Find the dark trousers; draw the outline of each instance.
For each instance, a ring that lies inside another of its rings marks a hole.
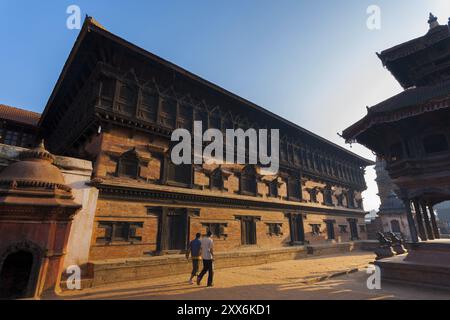
[[[208,273],[208,286],[212,285],[213,283],[213,260],[203,260],[203,268],[201,272],[198,277],[198,281],[200,282],[207,271]]]
[[[192,278],[198,274],[199,266],[199,259],[193,259],[192,262],[192,271],[191,276]]]

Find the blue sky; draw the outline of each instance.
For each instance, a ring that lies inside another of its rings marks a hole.
[[[336,134],[365,115],[365,106],[371,106],[401,91],[400,87],[382,66],[375,53],[428,32],[427,18],[430,11],[438,16],[441,24],[446,24],[450,15],[450,0],[322,0],[310,1],[290,0],[270,1],[266,0],[118,1],[78,1],[50,0],[37,2],[16,0],[12,1],[0,0],[0,103],[36,111],[42,111],[78,33],[66,28],[66,8],[72,4],[78,5],[83,13],[93,16],[110,31],[188,70],[270,110],[338,144],[350,149]],[[366,178],[369,188],[364,194],[366,210],[377,209],[379,204],[374,171],[368,168]],[[381,30],[369,30],[365,24],[368,16],[366,12],[368,5],[378,5],[381,10]],[[350,150],[373,160],[372,152],[355,144]]]

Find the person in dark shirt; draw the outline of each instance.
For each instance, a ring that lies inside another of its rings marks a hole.
[[[193,285],[193,279],[198,273],[199,267],[199,263],[201,259],[201,239],[200,241],[201,234],[197,233],[195,239],[190,242],[188,249],[186,253],[186,259],[189,259],[189,255],[191,255],[192,259],[192,265],[193,267],[190,279],[189,278],[189,283]]]

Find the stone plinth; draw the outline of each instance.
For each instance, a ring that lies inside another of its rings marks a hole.
[[[450,289],[450,240],[439,240],[419,243],[410,245],[408,254],[401,255],[376,261],[375,264],[381,268],[381,272],[382,280],[408,283],[409,284],[430,286]]]

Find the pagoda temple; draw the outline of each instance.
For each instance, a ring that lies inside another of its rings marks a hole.
[[[383,268],[383,279],[414,281],[429,285],[450,286],[449,245],[443,241],[424,241],[439,239],[440,235],[433,206],[450,199],[450,29],[449,25],[440,25],[434,15],[430,14],[428,31],[425,35],[381,52],[378,56],[383,64],[403,87],[404,91],[368,109],[367,115],[344,131],[343,136],[348,143],[357,142],[369,148],[386,162],[386,170],[397,188],[397,194],[402,200],[406,209],[413,249],[411,253],[405,256],[382,260],[377,264]]]

